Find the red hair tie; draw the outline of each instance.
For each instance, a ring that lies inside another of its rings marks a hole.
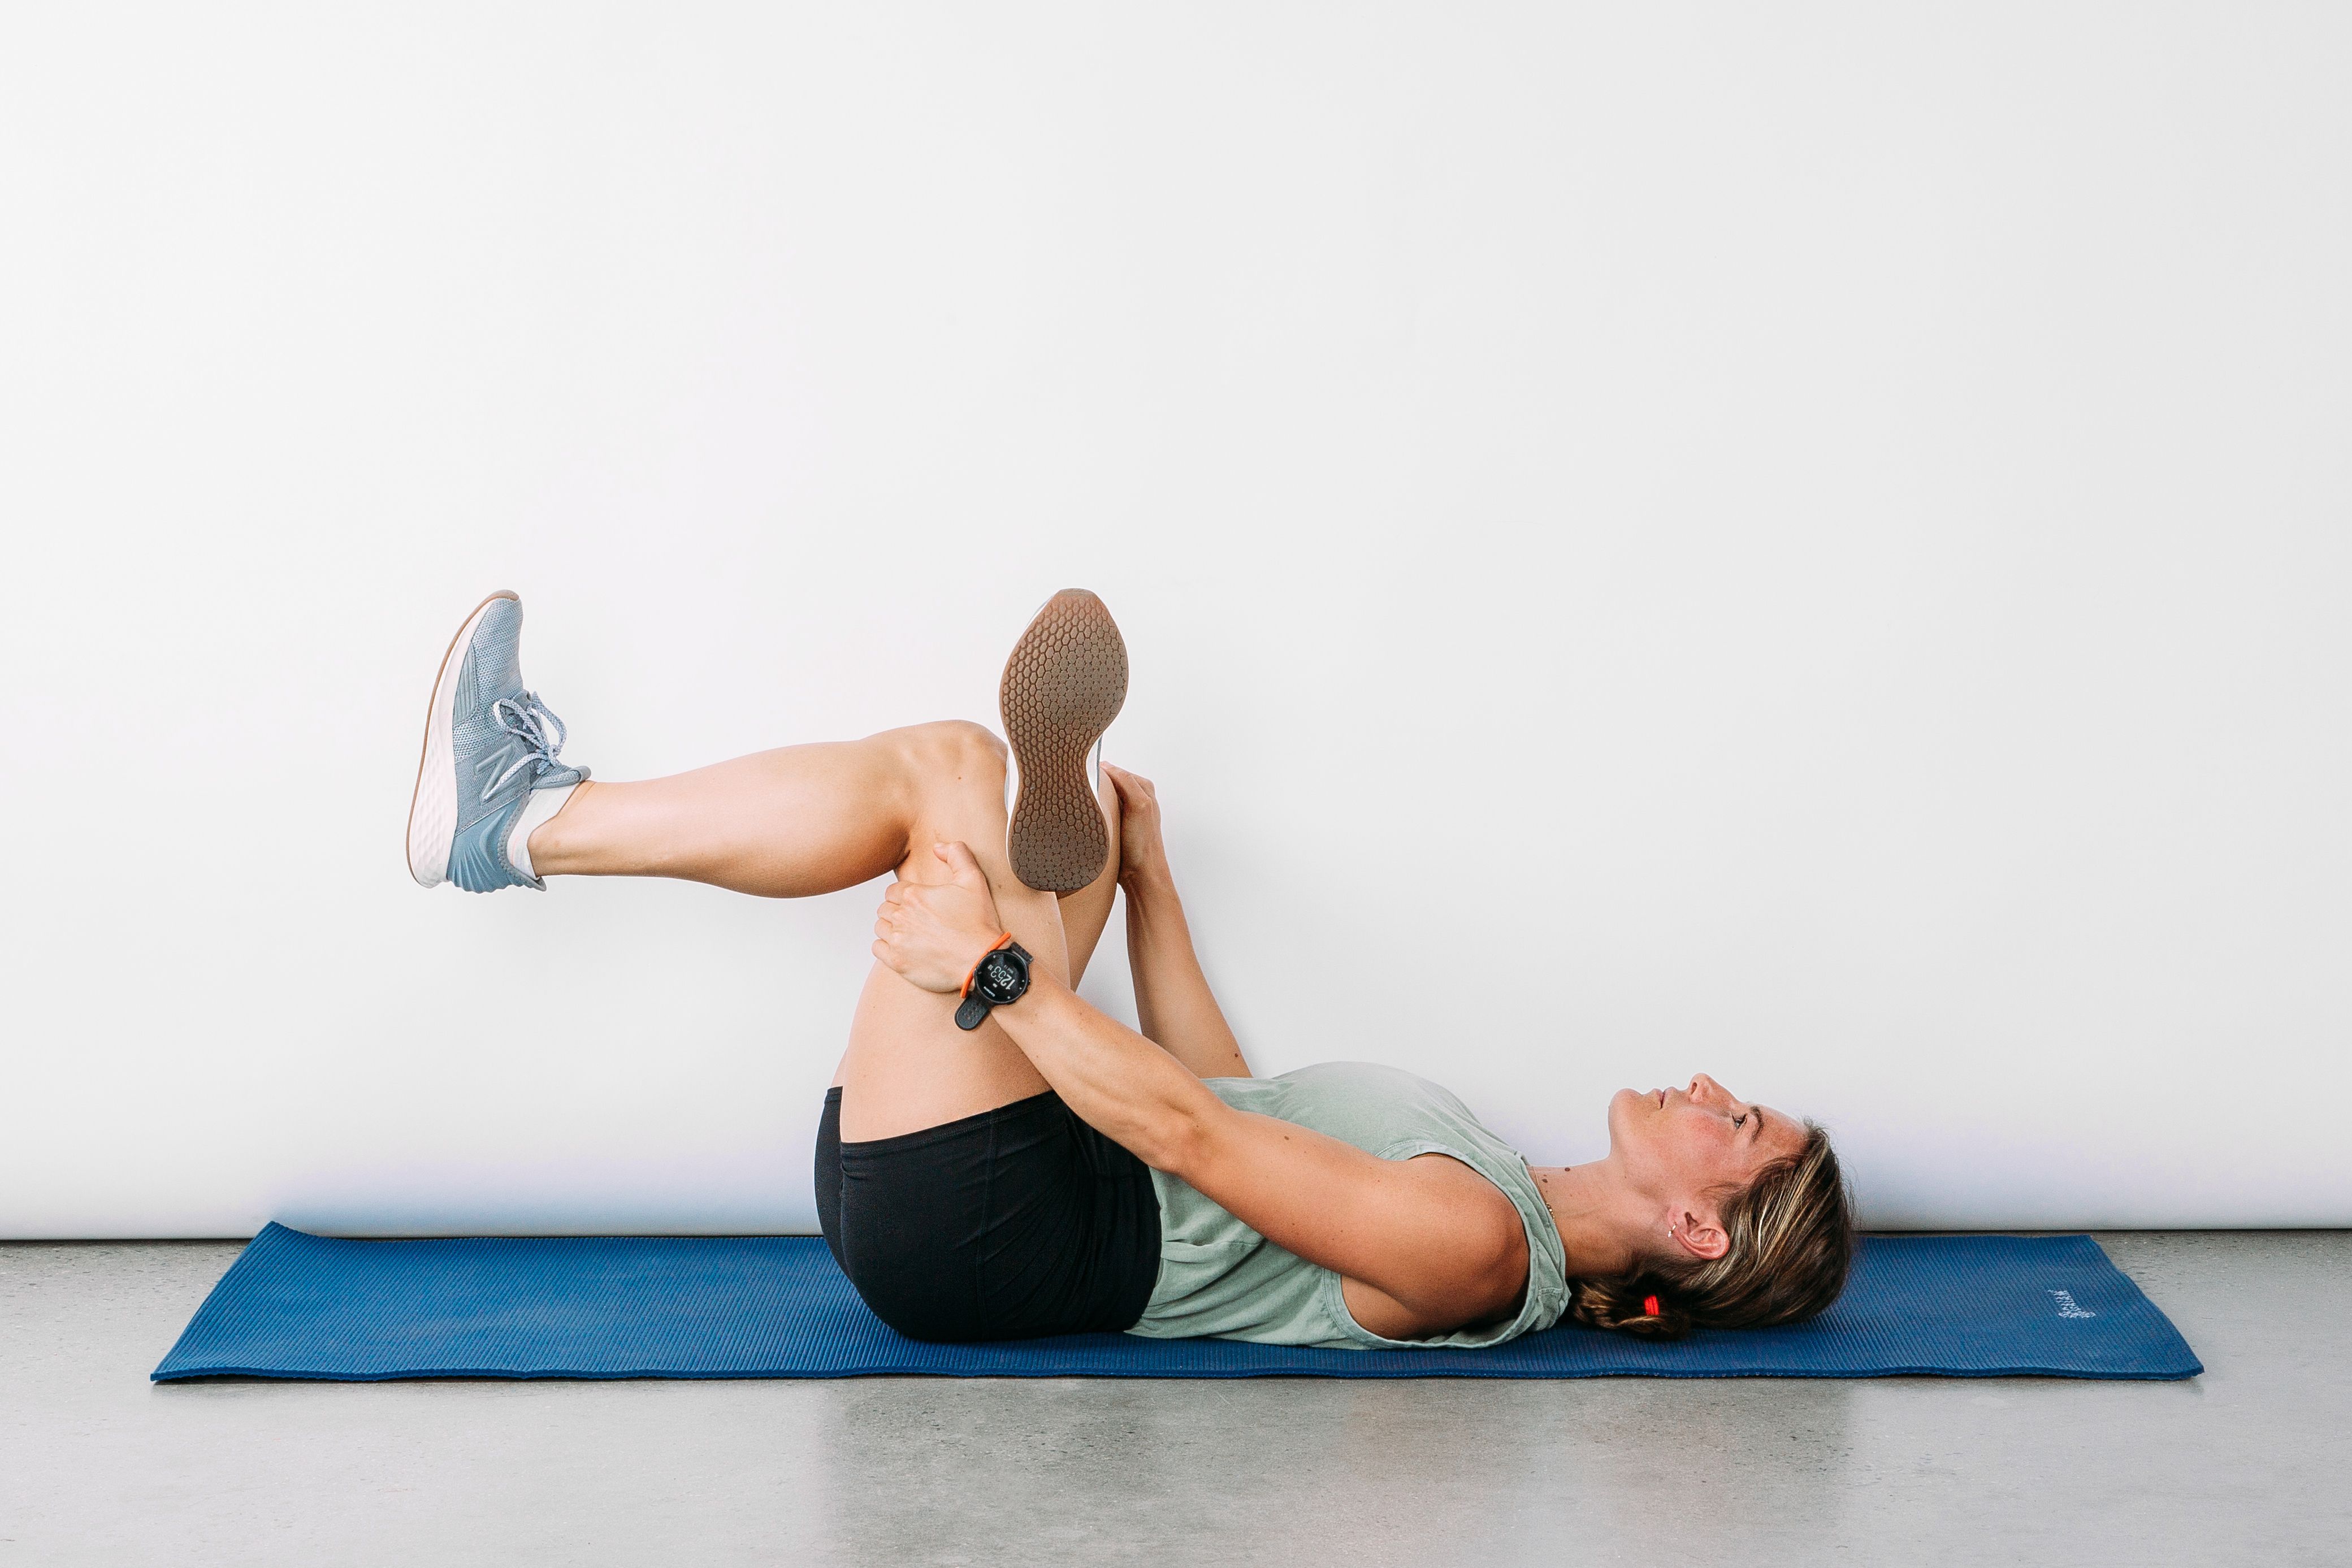
[[[1643,1302],[1645,1314],[1653,1317],[1661,1315],[1659,1298],[1654,1294],[1645,1297]]]

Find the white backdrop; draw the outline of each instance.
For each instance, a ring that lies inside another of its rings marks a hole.
[[[2352,472],[2352,22],[2340,9],[2215,4],[1995,7],[1273,6],[12,7],[0,26],[0,1235],[243,1235],[268,1218],[346,1233],[810,1228],[808,1145],[857,984],[876,886],[793,906],[667,883],[592,883],[480,899],[410,884],[400,849],[426,686],[456,621],[492,587],[525,595],[525,666],[601,777],[646,776],[770,745],[992,710],[1003,650],[1050,590],[1094,586],[1121,618],[1137,673],[1110,754],[1157,777],[1205,958],[1260,1070],[1369,1057],[1441,1079],[1538,1161],[1597,1154],[1606,1094],[1696,1070],[1830,1123],[1879,1226],[2350,1224]],[[1123,1010],[1116,942],[1087,989]]]

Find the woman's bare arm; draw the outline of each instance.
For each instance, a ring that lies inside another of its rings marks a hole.
[[[1254,1076],[1200,965],[1165,855],[1156,791],[1149,779],[1106,763],[1102,769],[1117,789],[1121,812],[1119,882],[1126,894],[1128,952],[1141,1032],[1201,1078]]]
[[[1166,1050],[1111,1020],[1038,965],[1026,997],[992,1015],[1076,1114],[1151,1165],[1183,1179],[1276,1244],[1346,1278],[1349,1305],[1364,1326],[1394,1338],[1435,1333],[1503,1314],[1524,1289],[1528,1262],[1525,1230],[1516,1210],[1496,1187],[1463,1164],[1441,1156],[1389,1162],[1306,1128],[1229,1108]],[[939,847],[955,879],[940,884],[894,883],[877,918],[877,958],[925,990],[952,994],[1002,931],[984,876],[965,845]]]

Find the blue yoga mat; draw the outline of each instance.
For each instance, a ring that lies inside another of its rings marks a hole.
[[[349,1240],[316,1237],[271,1224],[236,1258],[152,1377],[160,1382],[224,1374],[359,1381],[419,1377],[827,1377],[900,1373],[982,1376],[1234,1377],[1286,1374],[1360,1377],[1818,1376],[2037,1374],[2105,1379],[2184,1379],[2203,1370],[2175,1328],[2089,1237],[1883,1237],[1865,1238],[1843,1297],[1818,1320],[1789,1329],[1704,1332],[1671,1344],[1564,1326],[1483,1351],[1353,1352],[1097,1334],[976,1345],[940,1345],[904,1339],[871,1315],[816,1237],[624,1237]]]

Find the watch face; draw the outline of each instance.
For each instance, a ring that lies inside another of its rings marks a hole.
[[[1007,952],[1000,950],[990,954],[982,963],[977,983],[993,1000],[1009,1000],[1021,986],[1025,975],[1023,966]]]

